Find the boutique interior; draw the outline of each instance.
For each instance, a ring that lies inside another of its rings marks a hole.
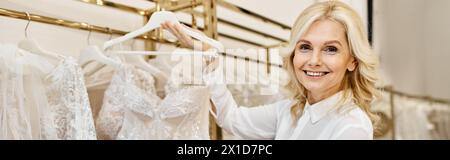
[[[0,90],[1,128],[0,139],[87,139],[91,140],[132,139],[192,139],[235,140],[240,139],[219,127],[210,113],[208,96],[200,87],[175,93],[170,72],[174,65],[172,53],[192,52],[181,46],[174,35],[160,28],[124,39],[120,38],[147,25],[154,13],[165,11],[172,13],[181,24],[203,32],[205,41],[226,47],[218,56],[228,60],[226,66],[237,79],[249,79],[256,77],[261,80],[255,83],[239,83],[226,85],[239,106],[252,107],[275,102],[287,98],[287,73],[283,66],[283,60],[279,54],[280,48],[288,44],[291,29],[297,16],[308,6],[321,0],[135,0],[1,0],[0,5],[0,70],[1,79]],[[375,53],[379,55],[381,67],[381,79],[377,85],[382,97],[373,103],[372,110],[380,116],[381,124],[380,132],[374,135],[375,140],[450,140],[450,65],[447,61],[450,57],[450,19],[444,15],[450,15],[450,0],[435,0],[431,3],[419,0],[340,0],[354,8],[361,16],[369,34],[369,40]],[[20,59],[10,55],[11,50],[27,50]],[[53,60],[45,60],[27,52],[39,52]],[[109,49],[110,53],[101,54],[98,46]],[[165,106],[169,109],[154,107],[155,111],[141,106]],[[126,104],[130,104],[132,111],[121,111]],[[127,120],[122,117],[131,114],[138,115]],[[47,114],[58,118],[46,120]],[[119,63],[125,63],[132,67],[124,67]],[[149,133],[144,135],[136,135],[142,132]],[[44,76],[37,74],[47,72]]]

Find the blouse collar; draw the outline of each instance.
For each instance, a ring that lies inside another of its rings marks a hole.
[[[303,112],[307,111],[310,114],[312,123],[315,123],[324,117],[330,112],[335,110],[337,106],[336,106],[339,101],[342,97],[344,93],[344,91],[339,91],[333,95],[316,103],[311,105],[307,102],[306,103],[304,108],[305,108]]]

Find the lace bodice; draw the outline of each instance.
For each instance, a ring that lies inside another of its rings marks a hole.
[[[54,116],[54,121],[58,139],[73,140],[91,140],[96,139],[96,133],[91,109],[83,77],[81,70],[74,59],[70,57],[64,57],[60,64],[46,77],[47,83],[48,84],[46,88],[47,97],[50,108]]]
[[[151,97],[152,94],[150,93],[154,91],[154,81],[152,76],[142,71],[137,69],[130,65],[123,65],[121,69],[117,70],[113,76],[109,86],[105,92],[103,103],[98,116],[96,120],[96,124],[97,132],[99,139],[116,139],[117,133],[121,128],[123,121],[124,114],[124,110],[126,105],[132,105],[145,106],[141,104],[151,100],[152,99],[143,98],[139,100],[141,96]],[[153,103],[156,105],[156,102]]]
[[[32,53],[19,49],[15,46],[11,45],[0,46],[0,73],[1,77],[0,90],[0,121],[0,139],[95,139],[95,133],[94,126],[86,91],[80,70],[75,63],[73,59],[67,57],[56,66],[49,63],[47,59]]]
[[[209,139],[208,124],[208,108],[207,104],[209,101],[207,92],[205,87],[193,86],[184,86],[175,90],[171,90],[167,86],[168,93],[164,99],[160,100],[159,105],[153,106],[148,110],[143,110],[139,108],[130,108],[126,110],[124,122],[121,130],[118,135],[118,139]]]
[[[209,139],[208,126],[208,96],[206,88],[202,86],[191,86],[177,85],[170,80],[166,86],[166,97],[163,99],[157,96],[154,86],[154,80],[150,74],[130,66],[126,65],[114,75],[110,85],[105,94],[104,102],[97,121],[98,130],[102,132],[106,139]]]

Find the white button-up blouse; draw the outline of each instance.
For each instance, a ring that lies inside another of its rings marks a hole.
[[[294,126],[290,110],[295,101],[290,99],[283,100],[275,103],[251,108],[238,106],[229,91],[224,84],[219,84],[212,82],[217,80],[217,76],[212,76],[215,74],[208,74],[205,80],[209,87],[212,102],[216,108],[216,119],[219,126],[234,135],[246,139],[292,139],[296,140],[309,139],[333,140],[342,139],[362,139],[369,140],[373,139],[373,129],[372,124],[367,114],[359,107],[349,100],[338,110],[335,106],[343,95],[343,91],[339,92],[334,95],[312,105],[306,103],[302,114]]]

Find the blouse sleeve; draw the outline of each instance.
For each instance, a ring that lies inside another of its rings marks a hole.
[[[203,78],[208,86],[213,104],[216,109],[216,113],[215,117],[219,126],[234,135],[244,139],[274,139],[276,130],[278,110],[279,110],[279,105],[283,105],[280,102],[251,108],[238,106],[233,98],[231,93],[226,87],[225,83],[222,83],[223,77],[221,65]]]

